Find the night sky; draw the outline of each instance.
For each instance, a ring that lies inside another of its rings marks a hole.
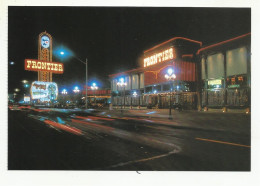
[[[178,36],[185,37],[200,41],[205,45],[231,38],[240,35],[251,32],[251,10],[248,8],[193,8],[159,8],[99,7],[9,7],[8,12],[8,62],[14,61],[15,65],[8,65],[8,92],[13,94],[14,88],[22,87],[21,81],[24,79],[31,81],[37,80],[37,72],[29,71],[24,71],[24,59],[38,59],[38,35],[42,32],[46,31],[53,36],[53,50],[62,47],[74,53],[75,56],[83,61],[87,58],[88,62],[89,83],[96,80],[101,87],[110,87],[108,79],[108,75],[138,67],[138,61],[142,55],[143,51],[171,38]],[[53,61],[64,63],[65,72],[61,75],[53,75],[53,81],[58,83],[58,87],[71,87],[74,85],[83,85],[85,81],[85,65],[74,58],[61,59],[53,56]]]

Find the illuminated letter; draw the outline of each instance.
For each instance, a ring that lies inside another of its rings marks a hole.
[[[157,62],[157,56],[155,54],[153,57],[154,63],[152,64],[156,64]]]
[[[145,58],[144,61],[144,67],[148,66],[147,65],[147,58]]]
[[[154,64],[153,63],[153,56],[151,56],[149,60],[150,61],[150,65]]]
[[[46,69],[46,62],[44,63],[42,63],[42,69]]]
[[[62,66],[63,65],[59,64],[59,71],[63,71]]]
[[[159,62],[163,61],[162,60],[162,53],[160,53],[158,54]]]
[[[58,65],[59,64],[54,64],[54,70],[57,71],[58,71],[58,67],[57,69]]]
[[[31,62],[31,60],[27,60],[27,68],[30,68]]]
[[[32,61],[32,68],[37,68],[36,63],[36,61]]]
[[[50,63],[47,63],[47,70],[50,70]]]
[[[173,59],[173,48],[170,48],[169,51],[169,58],[172,59]]]
[[[162,61],[166,60],[164,58],[164,52],[162,52]]]
[[[37,68],[40,69],[41,69],[41,62],[37,62]]]
[[[53,63],[51,63],[51,70],[53,70]]]
[[[165,50],[165,60],[168,60],[168,50]]]

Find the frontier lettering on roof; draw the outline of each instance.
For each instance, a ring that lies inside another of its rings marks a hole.
[[[175,50],[172,48],[168,48],[170,49],[167,49],[161,52],[154,54],[151,56],[144,58],[144,67],[146,67],[157,64],[158,63],[163,62],[176,58]]]
[[[25,59],[25,70],[32,71],[45,71],[54,73],[61,74],[64,72],[64,68],[63,63],[55,62],[51,62],[39,60],[31,59]]]

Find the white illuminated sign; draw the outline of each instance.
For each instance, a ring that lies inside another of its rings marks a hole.
[[[210,80],[208,81],[208,85],[221,85],[222,84],[221,79],[217,79],[215,80]]]
[[[171,59],[176,58],[175,53],[173,48],[168,48],[170,49],[167,49],[161,52],[155,54],[149,57],[146,57],[144,60],[144,67],[146,67],[162,62],[164,62]]]
[[[50,82],[34,81],[31,86],[31,95],[32,99],[44,99],[45,101],[56,100],[58,95],[58,87],[56,83],[54,82]]]
[[[28,96],[24,96],[24,102],[30,102],[30,97]]]
[[[50,40],[48,36],[42,36],[41,39],[41,46],[45,48],[49,48],[50,44]]]

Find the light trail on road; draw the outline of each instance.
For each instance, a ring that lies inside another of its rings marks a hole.
[[[239,146],[244,147],[251,148],[251,146],[240,144],[228,142],[215,140],[208,139],[202,138],[194,138],[197,140],[206,141],[211,142],[224,144],[228,145]]]

